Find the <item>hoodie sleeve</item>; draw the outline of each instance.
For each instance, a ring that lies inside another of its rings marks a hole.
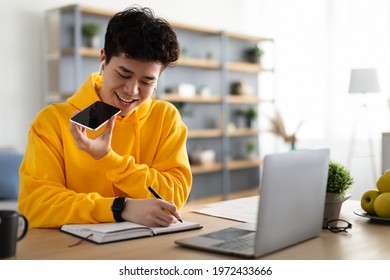
[[[110,211],[110,207],[114,198],[105,198],[97,193],[81,193],[71,190],[66,187],[65,167],[64,161],[63,142],[67,140],[60,137],[61,129],[56,115],[52,107],[49,108],[40,113],[32,124],[28,134],[28,143],[20,169],[20,189],[18,201],[19,211],[27,217],[31,227],[35,227],[56,228],[68,223],[87,223],[110,222],[114,220]]]

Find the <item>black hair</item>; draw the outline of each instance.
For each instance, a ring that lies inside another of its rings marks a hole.
[[[113,56],[118,56],[123,53],[129,58],[144,61],[153,61],[162,64],[164,69],[173,65],[178,60],[180,53],[180,49],[176,34],[168,22],[164,19],[155,17],[153,11],[148,8],[137,6],[132,6],[114,15],[110,20],[108,24],[105,36],[105,42],[104,46],[107,64]]]

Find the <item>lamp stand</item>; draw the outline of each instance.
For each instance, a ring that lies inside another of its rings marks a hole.
[[[359,108],[357,112],[353,127],[352,132],[351,140],[349,148],[347,164],[348,169],[351,170],[352,162],[352,158],[356,157],[355,151],[356,139],[356,135],[359,123],[360,117],[364,114],[367,125],[367,130],[369,149],[369,154],[366,156],[371,158],[371,169],[374,182],[376,182],[377,177],[375,160],[374,147],[370,124],[369,113],[369,111],[366,103],[362,103]]]

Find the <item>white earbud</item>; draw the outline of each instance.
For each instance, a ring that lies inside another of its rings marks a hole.
[[[104,60],[100,62],[99,71],[98,72],[100,76],[102,74],[105,62],[105,60]]]

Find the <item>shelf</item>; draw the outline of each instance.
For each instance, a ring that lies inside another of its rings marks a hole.
[[[188,131],[188,136],[186,137],[194,139],[195,138],[215,138],[222,137],[223,133],[224,132],[220,129],[205,129],[201,130],[192,130]]]
[[[108,17],[112,17],[115,13],[115,12],[104,9],[94,8],[92,7],[80,6],[80,11],[85,14],[97,15],[99,16]]]
[[[177,94],[173,93],[163,94],[162,99],[164,100],[172,102],[178,102],[197,103],[220,103],[222,102],[222,98],[219,96],[213,96],[205,97],[201,96],[187,97],[182,97]]]
[[[182,57],[178,60],[177,65],[180,66],[195,67],[200,68],[217,69],[221,68],[221,63],[218,61],[207,59],[192,58],[186,57]]]
[[[79,49],[80,55],[84,57],[93,57],[100,58],[100,49],[86,48],[84,47]],[[65,49],[61,49],[61,54],[64,55],[71,55],[75,54],[77,50],[74,48],[63,48]]]
[[[96,8],[92,7],[84,6],[73,5],[70,5],[62,7],[59,10],[63,11],[72,10],[72,11],[78,7],[80,8],[80,12],[86,14],[101,16],[106,17],[112,17],[114,14],[114,12],[109,10]],[[56,10],[58,9],[53,9]]]
[[[273,39],[249,35],[236,33],[232,32],[226,32],[226,36],[230,38],[235,39],[243,40],[251,42],[256,43],[264,41],[273,41]]]
[[[171,26],[175,29],[180,29],[182,30],[195,32],[202,33],[208,35],[220,35],[221,33],[221,31],[220,30],[203,27],[196,26],[188,24],[170,21]]]
[[[191,166],[191,170],[193,174],[197,174],[210,173],[222,171],[223,167],[222,163],[213,163],[215,164],[205,165],[193,165]]]
[[[80,49],[80,53],[82,56],[89,57],[95,57],[100,58],[100,49],[86,48],[84,47]]]
[[[228,163],[228,166],[229,170],[236,170],[240,169],[256,167],[260,167],[260,166],[262,162],[260,159],[253,159],[249,160],[235,160]]]
[[[239,95],[233,96],[231,95],[227,97],[227,102],[231,104],[258,104],[262,102],[263,101],[259,98],[255,96],[247,95]]]
[[[260,64],[245,62],[238,61],[236,62],[230,62],[226,64],[227,69],[231,71],[235,71],[253,73],[258,73],[262,71],[262,68]]]
[[[254,135],[258,135],[260,133],[260,129],[242,128],[235,128],[237,129],[233,129],[229,131],[228,132],[228,136],[232,137],[249,136]]]

